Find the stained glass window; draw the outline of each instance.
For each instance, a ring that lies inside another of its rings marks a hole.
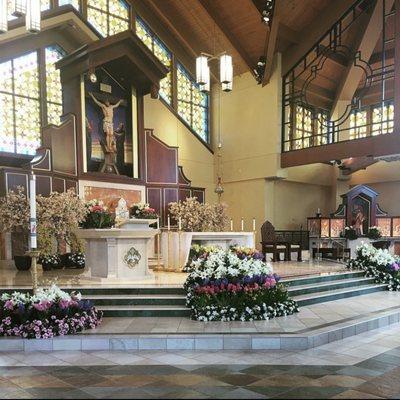
[[[388,103],[381,106],[377,106],[373,107],[372,112],[372,123],[371,132],[373,136],[383,134],[389,133],[393,132],[394,124],[394,105]]]
[[[156,35],[155,35],[143,20],[137,17],[136,24],[136,34],[143,42],[152,52],[169,70],[167,76],[160,81],[160,87],[159,94],[167,103],[171,105],[172,99],[172,54]]]
[[[97,30],[102,36],[110,36],[129,29],[130,22],[129,15],[129,4],[123,0],[87,0],[87,19]]]
[[[59,0],[59,6],[68,5],[68,4],[71,5],[79,11],[80,9],[80,1],[78,0]]]
[[[35,154],[36,150],[40,145],[40,109],[39,84],[38,53],[35,51],[2,63],[0,65],[0,151],[23,154]]]
[[[312,124],[313,114],[312,110],[297,104],[296,108],[295,119],[295,123],[294,138],[293,145],[294,149],[300,149],[310,147],[310,140],[313,135],[313,126]]]
[[[365,110],[354,110],[350,115],[350,140],[355,139],[362,138],[367,136],[367,111]]]
[[[64,52],[58,47],[54,46],[52,47],[47,47],[45,50],[46,78],[46,92],[47,114],[47,123],[56,124],[57,126],[60,122],[60,117],[62,114],[62,90],[59,70],[55,68],[55,63],[62,58]]]
[[[178,113],[181,117],[197,134],[201,138],[206,142],[209,142],[208,125],[208,95],[200,91],[196,83],[182,65],[178,63],[177,72],[177,89]]]
[[[41,142],[41,132],[42,124],[52,123],[59,124],[62,111],[62,92],[59,72],[55,67],[54,63],[60,59],[64,53],[61,48],[55,46],[42,49],[11,59],[0,64],[0,152],[4,152],[31,155],[35,153]],[[41,91],[40,71],[46,77]],[[45,64],[41,65],[38,60],[44,51]],[[43,91],[44,97],[40,98]],[[44,114],[47,108],[47,115]]]

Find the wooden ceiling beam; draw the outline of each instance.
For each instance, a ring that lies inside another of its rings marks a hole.
[[[292,29],[288,26],[281,22],[280,21],[279,28],[279,36],[293,44],[297,44],[301,42],[302,38],[299,36],[299,32],[296,31]]]
[[[329,6],[316,18],[312,24],[308,24],[302,31],[298,33],[298,37],[301,38],[301,42],[297,45],[290,46],[282,55],[282,75],[286,75],[289,70],[304,56],[310,51],[313,47],[346,12],[354,4],[356,0],[336,0],[330,2]]]
[[[358,34],[353,44],[353,54],[359,53],[362,60],[366,60],[370,59],[382,31],[382,12],[383,4],[386,3],[387,7],[391,8],[395,0],[388,0],[385,2],[377,1],[372,6],[370,10],[360,16],[357,28]],[[331,112],[331,116],[341,115],[340,105],[343,101],[349,104],[353,98],[355,93],[364,74],[363,69],[355,65],[355,59],[354,62],[348,66],[338,87]]]
[[[191,38],[190,33],[186,32],[176,18],[175,21],[166,11],[163,7],[162,2],[151,0],[130,0],[138,15],[142,17],[150,26],[154,31],[174,54],[185,66],[192,75],[195,75],[195,58],[200,54],[201,50],[199,44],[186,38]],[[218,77],[211,71],[211,76],[213,82],[218,81]]]
[[[213,1],[207,0],[199,0],[200,3],[209,16],[240,56],[247,66],[253,74],[253,70],[255,62],[251,58],[243,46],[232,32],[218,13],[213,4]]]
[[[274,9],[272,21],[270,27],[269,35],[267,35],[264,51],[264,55],[266,60],[266,63],[264,75],[262,82],[262,87],[269,83],[273,70],[274,56],[277,49],[278,37],[279,30],[280,26],[282,6],[283,1],[276,1],[274,5]]]

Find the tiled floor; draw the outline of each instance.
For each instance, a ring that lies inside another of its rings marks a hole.
[[[171,352],[143,351],[138,353],[101,351],[36,353],[11,352],[0,355],[0,398],[35,398],[48,399],[71,398],[297,398],[398,398],[400,394],[400,340],[398,325],[391,328],[381,329],[310,350],[302,351],[285,351],[249,352],[241,351],[195,352],[191,351]]]
[[[385,291],[357,297],[338,300],[330,302],[301,307],[299,313],[290,316],[277,318],[266,321],[232,322],[211,322],[207,323],[195,321],[185,318],[162,317],[130,318],[104,318],[102,323],[97,329],[85,331],[87,334],[132,333],[210,333],[284,333],[303,332],[311,328],[317,328],[327,324],[336,323],[353,318],[360,318],[379,311],[384,311],[394,307],[400,307],[400,292],[389,292]]]
[[[156,271],[151,279],[142,280],[117,282],[110,279],[102,281],[87,277],[87,270],[64,269],[48,271],[44,272],[39,265],[38,272],[39,285],[47,285],[55,283],[61,286],[72,286],[77,287],[82,286],[86,287],[91,286],[96,287],[100,286],[104,288],[108,287],[114,287],[119,284],[125,287],[130,286],[134,287],[157,286],[176,286],[181,287],[185,280],[187,275],[185,273]],[[274,272],[283,277],[287,277],[334,273],[345,269],[343,265],[337,263],[326,261],[319,262],[313,261],[296,262],[279,262],[273,263]],[[20,287],[31,286],[31,275],[30,271],[17,271],[12,262],[8,261],[0,261],[0,287]]]

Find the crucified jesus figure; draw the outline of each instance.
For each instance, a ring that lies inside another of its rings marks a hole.
[[[117,102],[117,103],[113,105],[107,100],[103,103],[96,99],[93,93],[89,93],[95,103],[102,109],[104,117],[103,120],[103,130],[106,136],[106,148],[108,152],[115,153],[116,150],[114,140],[114,130],[113,125],[114,109],[118,107],[122,103],[122,99]]]

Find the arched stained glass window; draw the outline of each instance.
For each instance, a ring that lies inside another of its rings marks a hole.
[[[178,63],[177,74],[177,87],[178,113],[182,118],[205,142],[209,142],[208,121],[208,95],[200,91],[198,86],[196,83],[182,65]]]
[[[145,22],[137,16],[136,25],[136,34],[143,42],[152,52],[169,70],[167,76],[160,81],[160,88],[159,93],[162,98],[171,106],[172,100],[172,54],[162,42],[151,30],[145,23]]]
[[[129,4],[123,0],[87,0],[87,19],[97,30],[104,37],[116,34],[129,29],[130,20],[129,15]]]

